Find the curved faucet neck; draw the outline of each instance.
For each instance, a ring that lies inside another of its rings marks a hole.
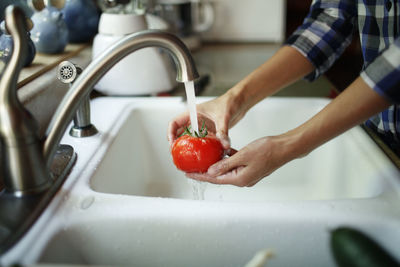
[[[81,103],[90,93],[95,85],[104,75],[109,70],[118,62],[125,57],[133,52],[142,48],[154,46],[164,48],[171,54],[177,68],[177,81],[182,82],[191,81],[197,78],[198,74],[192,57],[190,52],[180,39],[172,34],[166,32],[154,30],[149,30],[136,33],[127,36],[116,43],[93,60],[74,83],[63,99],[55,113],[47,129],[44,142],[44,157],[48,166],[51,159],[61,138],[67,127]]]
[[[18,99],[17,94],[17,82],[19,74],[23,66],[23,58],[25,58],[27,54],[27,38],[26,33],[27,27],[24,16],[21,10],[12,6],[11,6],[6,9],[6,26],[7,30],[13,38],[13,52],[9,61],[4,70],[0,83],[0,107],[3,109],[8,109],[21,112],[24,109]],[[11,112],[2,112],[1,116],[14,116]],[[8,119],[3,118],[0,123],[11,123],[12,119]],[[13,127],[10,124],[9,127]]]

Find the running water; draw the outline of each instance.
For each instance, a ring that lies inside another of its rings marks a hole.
[[[187,81],[189,82],[185,82],[185,88],[187,99],[187,104],[190,116],[191,128],[192,133],[193,135],[195,131],[196,132],[198,133],[198,124],[196,107],[194,82],[192,81]],[[196,200],[204,200],[204,194],[206,187],[206,183],[189,179],[190,180],[189,182],[192,186],[193,198]]]
[[[207,185],[205,182],[195,180],[191,179],[187,179],[190,181],[187,181],[191,184],[192,188],[192,196],[194,200],[204,200],[205,198],[205,192]]]
[[[193,135],[195,131],[196,132],[198,133],[198,124],[196,106],[195,99],[195,95],[194,82],[192,81],[187,81],[189,82],[185,82],[185,88],[187,99],[187,103],[190,116],[191,126],[192,133]]]

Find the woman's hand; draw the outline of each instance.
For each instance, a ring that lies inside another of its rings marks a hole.
[[[224,148],[231,157],[224,159],[212,166],[206,174],[186,174],[190,177],[215,183],[233,184],[241,186],[251,186],[293,158],[290,153],[283,153],[278,141],[279,137],[268,137],[257,140],[236,153],[230,147],[230,142],[227,131],[236,124],[246,113],[250,108],[266,97],[270,96],[281,89],[311,72],[314,68],[310,61],[294,48],[284,45],[276,54],[220,97],[208,102],[197,105],[198,119],[200,126],[204,121],[209,131],[219,138]],[[178,116],[171,121],[168,128],[168,139],[171,145],[190,123],[189,113],[187,112]]]
[[[231,184],[239,186],[252,186],[265,177],[286,163],[292,160],[306,155],[319,146],[351,128],[361,123],[373,115],[389,107],[390,103],[383,97],[374,91],[359,77],[343,92],[312,118],[296,128],[286,133],[277,136],[261,138],[251,143],[230,157],[217,162],[208,169],[207,173],[201,174],[187,174],[188,177],[195,179],[218,184]]]
[[[242,187],[247,186],[247,187],[252,186],[295,157],[295,153],[291,153],[289,139],[284,135],[279,136],[263,137],[251,143],[235,153],[232,153],[231,156],[220,161],[211,166],[206,173],[186,173],[187,177],[201,181],[205,181],[216,184],[230,184]]]
[[[210,101],[197,105],[198,120],[200,128],[204,122],[209,132],[215,135],[219,138],[225,150],[230,149],[230,140],[228,134],[229,129],[237,123],[244,115],[246,111],[239,102],[237,97],[235,97],[230,92]],[[176,117],[169,123],[168,132],[168,140],[171,145],[184,131],[187,126],[190,125],[190,117],[188,112],[186,112]]]

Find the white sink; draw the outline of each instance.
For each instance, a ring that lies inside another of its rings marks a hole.
[[[240,188],[232,186],[220,186],[207,184],[204,193],[205,200],[244,201],[291,200],[313,200],[359,198],[373,197],[379,195],[388,183],[383,177],[385,170],[384,164],[368,154],[375,154],[376,148],[361,128],[355,128],[312,153],[307,157],[292,162],[277,171],[252,188]],[[122,116],[123,124],[91,180],[91,187],[98,192],[134,195],[141,196],[193,199],[192,185],[182,173],[176,169],[172,161],[166,136],[166,131],[169,121],[185,109],[185,103],[161,100],[157,103],[150,104],[145,101],[138,106],[126,108],[127,117]],[[325,99],[307,99],[273,98],[261,103],[248,113],[242,121],[232,129],[230,134],[233,148],[240,148],[252,141],[263,136],[282,133],[299,125],[321,109],[329,102]],[[98,99],[93,105],[105,106],[101,110],[107,109],[107,99]],[[375,166],[382,163],[380,169]]]
[[[290,204],[286,203],[272,203],[262,206],[255,204],[249,205],[226,203],[180,202],[170,199],[148,201],[142,200],[115,199],[112,203],[106,203],[99,200],[83,218],[77,219],[57,231],[49,242],[40,258],[40,262],[77,264],[131,266],[151,267],[160,266],[182,267],[187,266],[199,267],[208,266],[244,266],[259,251],[268,250],[276,255],[266,266],[334,266],[329,249],[329,231],[338,225],[353,225],[376,236],[380,242],[388,247],[392,252],[396,252],[400,235],[398,222],[378,218],[362,208],[363,205],[372,205],[372,209],[386,209],[382,203],[375,205],[371,202],[364,202],[357,205],[350,203],[327,203],[320,205],[313,203]],[[355,211],[357,216],[352,216]]]
[[[59,193],[37,223],[20,243],[0,260],[0,264],[20,263],[25,264],[39,263],[126,266],[244,266],[258,251],[267,250],[275,254],[267,266],[334,266],[329,247],[329,231],[340,225],[350,225],[368,233],[400,260],[400,253],[396,250],[400,241],[399,172],[361,129],[357,127],[313,152],[308,156],[285,166],[252,188],[238,188],[230,186],[200,185],[189,181],[173,165],[166,136],[167,123],[177,114],[186,109],[180,98],[118,98],[106,97],[91,101],[93,122],[101,133],[93,137],[78,139],[65,136],[62,142],[71,144],[79,154],[77,164]],[[230,133],[233,147],[240,148],[258,137],[280,133],[296,126],[309,118],[329,102],[325,99],[301,98],[270,98],[256,106]],[[204,189],[204,200],[196,200],[198,188]],[[208,100],[201,97],[198,101]]]

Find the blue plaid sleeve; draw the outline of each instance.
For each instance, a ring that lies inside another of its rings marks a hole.
[[[395,41],[374,60],[361,74],[361,76],[366,83],[378,93],[390,101],[399,105],[400,101],[400,36]]]
[[[310,10],[302,25],[289,37],[285,44],[293,47],[309,59],[316,69],[304,78],[308,80],[312,81],[329,69],[350,43],[356,26],[357,8],[356,1],[346,0],[314,0],[310,8]]]

